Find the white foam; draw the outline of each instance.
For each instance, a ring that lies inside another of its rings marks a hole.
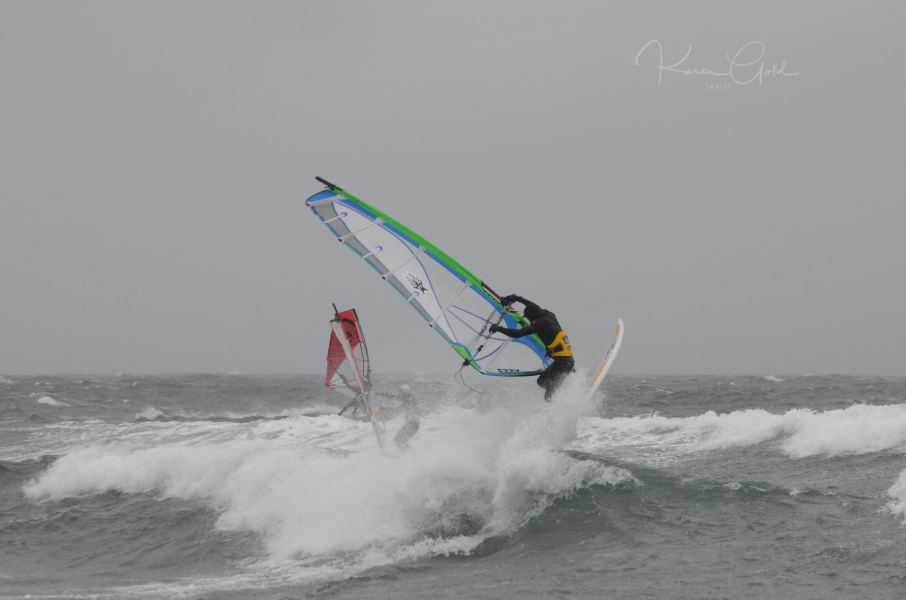
[[[8,378],[1,376],[0,377],[0,384],[13,384],[16,383],[12,380]]]
[[[891,500],[886,506],[889,511],[896,516],[901,516],[904,520],[904,525],[906,525],[906,470],[903,470],[898,479],[889,489],[887,493]]]
[[[568,389],[555,404],[543,405],[538,390],[528,398],[502,398],[489,413],[452,406],[426,416],[410,450],[394,458],[377,449],[369,424],[330,415],[248,423],[147,422],[79,429],[79,445],[66,449],[61,457],[23,490],[31,500],[52,500],[111,491],[147,493],[202,502],[219,513],[219,528],[260,534],[272,561],[319,559],[320,569],[331,556],[336,572],[427,556],[470,552],[488,536],[513,530],[558,498],[590,485],[603,485],[634,481],[630,473],[595,461],[574,459],[560,450],[564,442],[575,437],[575,419],[591,406],[573,398]],[[459,519],[464,515],[485,527],[464,533]],[[388,440],[402,424],[402,418],[387,423]]]
[[[588,452],[606,452],[616,449],[634,448],[639,451],[664,457],[751,446],[774,440],[783,453],[793,458],[821,455],[828,457],[863,454],[887,450],[903,451],[906,447],[906,405],[858,405],[818,413],[808,409],[794,409],[782,414],[773,414],[760,409],[737,411],[720,415],[712,411],[693,417],[671,418],[654,415],[613,419],[587,418],[580,421],[580,438],[575,447]]]
[[[58,407],[68,407],[72,405],[61,401],[59,401],[48,395],[44,395],[39,398],[36,401],[37,404]]]
[[[152,406],[149,406],[136,414],[136,418],[141,418],[149,420],[153,420],[166,414]]]
[[[784,379],[778,377],[773,375],[767,375],[763,376],[763,378],[768,381],[773,382],[780,383],[784,382]]]
[[[551,403],[515,424],[514,430],[500,447],[495,476],[496,483],[492,504],[494,511],[490,526],[497,531],[508,531],[516,528],[545,508],[552,499],[566,492],[592,485],[612,484],[633,479],[627,471],[604,466],[597,462],[575,460],[556,450],[576,438],[576,419],[596,410],[594,401],[585,397],[584,390],[585,377],[580,375],[569,379]]]
[[[221,442],[252,434],[256,423],[227,423],[206,421],[161,423],[156,421],[145,421],[114,424],[95,419],[75,421],[64,421],[23,428],[28,432],[28,443],[17,447],[7,446],[0,447],[0,460],[19,461],[37,459],[46,455],[60,455],[65,454],[88,443],[98,446],[118,445],[133,449],[189,443],[197,444]]]

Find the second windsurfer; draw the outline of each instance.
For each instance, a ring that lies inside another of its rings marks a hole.
[[[420,427],[421,410],[417,401],[408,384],[401,384],[399,387],[399,396],[400,406],[404,414],[405,423],[394,437],[394,442],[402,452],[408,449],[409,441],[418,431]]]

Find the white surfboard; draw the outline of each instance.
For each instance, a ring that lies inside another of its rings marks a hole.
[[[614,337],[611,345],[605,356],[593,372],[589,380],[586,390],[586,397],[589,399],[594,395],[604,380],[616,357],[622,344],[624,327],[622,319],[618,319],[614,333]]]

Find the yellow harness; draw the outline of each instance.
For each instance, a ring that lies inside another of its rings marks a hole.
[[[572,349],[565,331],[560,330],[552,342],[546,346],[548,351],[548,355],[555,358],[558,357],[572,357],[573,355]]]

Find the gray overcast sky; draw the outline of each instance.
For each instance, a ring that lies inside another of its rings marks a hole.
[[[906,6],[901,2],[118,2],[34,2],[3,0],[0,4],[0,372],[321,371],[333,301],[360,308],[378,371],[454,371],[457,358],[378,277],[334,241],[303,204],[321,174],[380,207],[455,256],[500,292],[519,292],[554,310],[570,334],[582,366],[600,359],[617,316],[626,320],[626,341],[614,373],[906,373],[903,182],[906,84],[902,68]],[[727,57],[749,42],[763,42],[765,70],[785,58],[790,77],[766,77],[761,85],[665,71],[659,87],[654,48],[635,56],[649,40],[660,40],[667,65],[693,50],[683,67],[726,71]]]

